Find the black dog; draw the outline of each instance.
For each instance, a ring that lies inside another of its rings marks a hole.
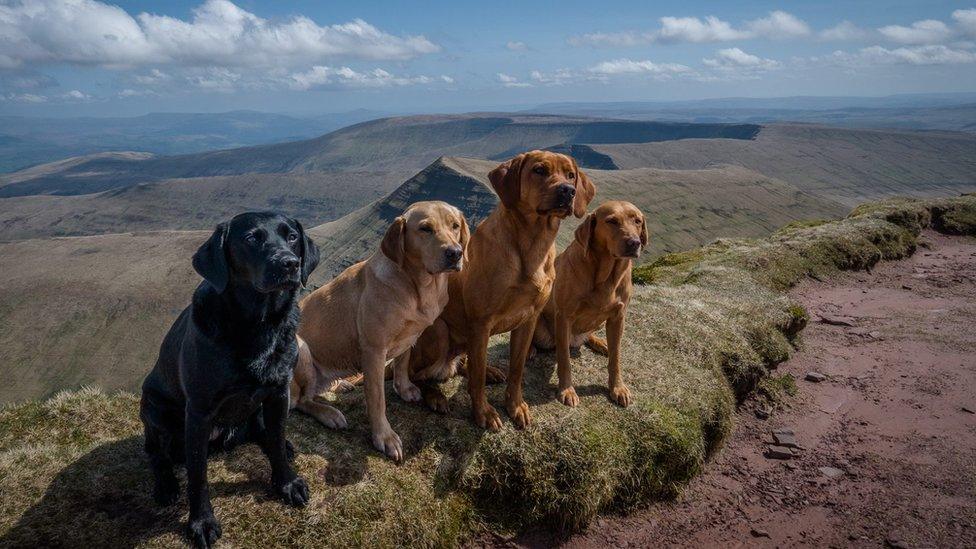
[[[193,255],[193,267],[205,279],[194,292],[192,304],[183,311],[162,342],[157,363],[144,382],[140,413],[145,429],[145,447],[155,479],[154,497],[162,506],[176,503],[179,487],[173,464],[185,462],[187,467],[189,514],[187,534],[194,546],[209,547],[222,535],[211,506],[207,478],[207,454],[247,442],[258,443],[271,464],[273,488],[289,505],[306,506],[309,497],[308,486],[289,464],[294,451],[283,434],[289,406],[289,384],[297,358],[298,292],[318,262],[319,252],[298,222],[274,213],[250,212],[218,225],[210,239]]]

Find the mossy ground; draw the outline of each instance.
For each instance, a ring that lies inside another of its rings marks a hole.
[[[784,290],[809,274],[823,275],[837,269],[860,269],[913,253],[920,228],[931,225],[940,230],[973,235],[976,195],[944,200],[888,201],[858,208],[845,220],[787,228],[761,240],[720,240],[699,250],[670,256],[635,271],[635,280],[654,282],[637,286],[631,303],[622,358],[625,379],[634,393],[634,405],[622,410],[607,399],[605,359],[585,350],[572,366],[582,405],[570,409],[555,401],[554,356],[539,355],[527,366],[526,393],[536,423],[524,432],[507,425],[499,434],[485,433],[471,426],[467,396],[458,379],[444,386],[452,401],[449,415],[437,416],[418,406],[404,404],[389,390],[389,418],[405,442],[407,460],[394,465],[371,449],[361,391],[327,397],[345,412],[352,428],[344,432],[328,431],[301,414],[290,419],[289,436],[300,452],[295,464],[311,485],[313,498],[306,510],[287,509],[268,495],[268,465],[256,448],[246,447],[213,459],[209,467],[214,505],[228,545],[392,546],[397,545],[452,546],[477,530],[516,530],[537,522],[572,530],[585,527],[599,512],[628,509],[654,499],[674,496],[701,468],[731,430],[736,401],[749,394],[768,375],[769,367],[788,358],[807,319],[805,311],[786,297]],[[49,546],[178,546],[186,502],[164,511],[151,504],[149,475],[143,455],[137,396],[84,390],[0,409],[0,546],[36,545]],[[506,344],[497,339],[491,350],[494,363],[504,363]],[[490,400],[501,407],[503,386],[491,387]]]

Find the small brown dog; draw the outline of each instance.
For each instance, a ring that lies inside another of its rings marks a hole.
[[[313,399],[337,380],[359,371],[364,372],[365,394],[374,447],[396,461],[403,458],[402,442],[387,420],[384,387],[386,364],[393,358],[408,362],[410,350],[422,332],[436,320],[448,301],[448,274],[462,270],[469,233],[463,213],[442,201],[413,203],[388,229],[378,251],[366,260],[350,267],[329,283],[313,292],[301,302],[302,319],[299,328],[300,357],[291,387],[291,405],[333,428],[346,427],[346,421],[341,412]],[[409,381],[404,366],[396,369],[395,388],[402,398],[409,401],[420,400],[421,392]]]
[[[438,321],[425,331],[414,350],[409,364],[411,379],[437,380],[454,374],[456,358],[466,352],[468,383],[474,421],[481,427],[496,430],[501,428],[500,416],[486,400],[487,350],[490,335],[511,332],[506,409],[516,426],[524,427],[530,423],[530,413],[522,395],[522,373],[538,317],[549,298],[555,275],[555,240],[561,220],[569,215],[583,217],[596,189],[573,159],[561,154],[538,150],[521,154],[491,171],[489,179],[501,202],[473,233],[468,251],[469,259],[464,271],[451,275],[449,285],[450,301]],[[426,402],[437,411],[447,409],[443,395],[431,388]]]
[[[643,214],[631,202],[611,201],[601,205],[580,224],[575,233],[575,240],[556,258],[556,280],[552,294],[536,327],[533,343],[537,349],[556,350],[560,401],[569,406],[577,406],[579,399],[573,386],[570,365],[570,349],[584,344],[600,354],[609,355],[608,370],[608,383],[611,399],[623,407],[631,404],[631,393],[621,379],[619,356],[625,316],[632,289],[631,273],[633,261],[647,244],[648,236]],[[593,333],[606,323],[607,340],[600,339]]]

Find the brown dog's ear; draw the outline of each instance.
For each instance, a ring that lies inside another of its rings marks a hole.
[[[197,273],[205,279],[219,293],[223,293],[229,283],[229,267],[226,255],[226,243],[229,227],[228,223],[224,222],[217,225],[211,236],[193,255],[192,264]]]
[[[460,239],[460,243],[462,247],[463,253],[463,259],[466,263],[468,260],[468,244],[470,240],[470,234],[469,227],[465,218],[463,214],[460,214],[461,220]]]
[[[395,219],[386,232],[381,244],[381,252],[391,260],[402,267],[405,257],[405,239],[406,221],[404,217],[400,216]]]
[[[591,213],[580,223],[575,232],[575,240],[583,247],[584,257],[587,255],[592,245],[592,240],[594,236],[595,232],[596,219],[595,215]]]
[[[596,191],[595,187],[586,174],[579,169],[574,159],[574,168],[576,172],[576,191],[573,206],[573,213],[575,217],[581,218],[586,214],[588,205],[595,196]]]
[[[646,219],[645,219],[642,214],[641,219],[641,226],[640,239],[642,248],[646,247],[648,240],[648,235]]]
[[[501,164],[490,172],[488,176],[492,186],[504,206],[511,209],[515,209],[520,198],[521,190],[521,170],[526,154],[522,153],[506,162]]]

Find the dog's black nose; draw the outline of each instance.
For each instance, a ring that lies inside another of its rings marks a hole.
[[[641,245],[640,239],[636,238],[629,238],[625,240],[625,245],[628,255],[635,255],[639,252]]]
[[[300,260],[295,256],[287,256],[281,259],[281,264],[283,268],[287,271],[292,272],[297,271],[300,265]]]
[[[444,253],[446,262],[451,265],[457,263],[461,258],[463,254],[463,251],[460,246],[456,247],[447,248]]]
[[[559,197],[565,200],[569,200],[575,197],[576,190],[573,185],[566,184],[562,184],[557,187],[556,191]]]

